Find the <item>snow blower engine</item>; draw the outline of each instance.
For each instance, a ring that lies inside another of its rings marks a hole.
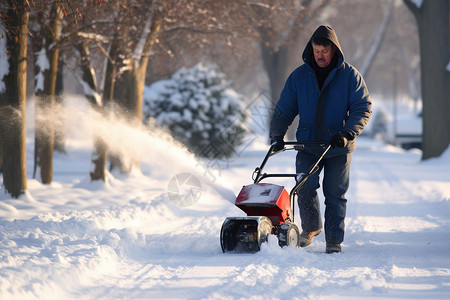
[[[319,169],[319,164],[330,148],[329,143],[311,142],[286,142],[284,148],[279,151],[274,151],[274,143],[270,148],[260,166],[255,169],[252,178],[254,183],[243,187],[240,192],[235,201],[235,205],[246,213],[248,217],[227,217],[222,226],[220,234],[220,239],[221,247],[223,252],[248,252],[252,253],[260,251],[261,244],[267,241],[269,234],[273,234],[277,236],[280,247],[292,245],[299,246],[300,233],[298,228],[294,221],[294,202],[300,188],[311,175]],[[324,150],[321,155],[310,169],[307,174],[271,174],[263,173],[262,171],[270,157],[287,150],[292,150],[303,151],[307,149],[318,149]],[[276,184],[266,183],[261,183],[262,180],[276,177],[289,177],[294,178],[296,183],[289,194],[284,187]]]

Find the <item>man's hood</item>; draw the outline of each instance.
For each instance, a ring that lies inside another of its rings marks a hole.
[[[338,67],[344,62],[344,55],[335,32],[330,26],[320,25],[316,30],[311,37],[304,50],[302,57],[305,63],[312,65],[314,60],[313,50],[312,45],[312,40],[317,37],[321,37],[326,38],[337,48],[336,54],[338,55]]]

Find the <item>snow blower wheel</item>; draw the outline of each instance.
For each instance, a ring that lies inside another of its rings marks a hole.
[[[255,183],[245,186],[243,186],[235,201],[235,205],[247,214],[247,217],[230,217],[226,218],[222,226],[220,234],[220,239],[221,247],[223,252],[247,252],[252,253],[260,251],[262,243],[267,242],[269,234],[275,234],[278,238],[280,247],[289,246],[300,246],[300,234],[298,226],[294,222],[294,201],[300,188],[312,174],[318,170],[319,163],[328,151],[330,147],[329,143],[313,142],[304,143],[290,142],[286,142],[284,148],[279,151],[274,151],[274,143],[270,148],[263,161],[260,166],[255,169],[252,178]],[[294,150],[301,151],[314,148],[323,150],[322,154],[306,174],[271,174],[261,172],[270,157],[287,150]],[[289,177],[294,179],[296,183],[289,194],[283,186],[269,183],[261,183],[262,180],[271,177]]]
[[[280,247],[291,246],[300,246],[300,234],[298,226],[295,224],[290,222],[286,222],[279,225],[276,231],[276,235],[278,238],[278,243]]]

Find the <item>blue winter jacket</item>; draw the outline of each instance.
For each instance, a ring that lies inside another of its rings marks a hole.
[[[370,117],[372,104],[367,87],[361,74],[351,65],[345,61],[344,56],[334,31],[330,28],[332,32],[325,36],[336,46],[335,55],[339,55],[336,67],[331,70],[323,85],[322,90],[329,85],[325,106],[323,130],[324,141],[328,143],[333,135],[344,132],[349,133],[350,138],[345,148],[338,148],[330,150],[329,155],[352,152],[355,148],[354,138],[362,132]],[[270,136],[272,140],[284,136],[288,127],[299,114],[299,124],[296,134],[297,141],[302,142],[314,141],[314,124],[316,105],[320,92],[315,71],[312,66],[314,59],[311,42],[313,35],[305,48],[302,56],[304,64],[293,71],[288,78],[275,109],[270,126]]]

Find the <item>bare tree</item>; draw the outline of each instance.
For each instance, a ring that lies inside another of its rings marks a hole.
[[[245,85],[245,89],[256,82],[261,73],[270,81],[266,90],[270,96],[272,103],[267,103],[268,108],[267,118],[271,115],[272,106],[276,103],[283,87],[287,75],[293,70],[292,66],[293,57],[297,60],[301,56],[301,52],[298,48],[299,40],[303,37],[302,32],[307,24],[321,13],[330,1],[326,0],[318,1],[305,0],[297,1],[293,0],[273,1],[240,0],[227,3],[226,9],[216,9],[216,17],[221,23],[222,29],[221,33],[209,34],[208,38],[214,46],[208,45],[209,53],[200,47],[191,49],[192,44],[197,45],[184,37],[163,36],[169,59],[162,60],[165,67],[169,63],[178,62],[178,67],[197,63],[199,58],[198,52],[207,56],[222,67],[230,70],[232,63],[236,63],[237,73],[232,76],[238,78],[237,84]],[[242,74],[247,72],[250,77],[243,80]],[[167,71],[153,70],[158,71],[167,76]],[[258,69],[258,73],[246,71]]]
[[[130,118],[136,120],[137,124],[142,124],[142,111],[143,93],[147,69],[150,62],[151,54],[161,34],[169,32],[174,36],[180,37],[184,34],[183,38],[187,40],[194,40],[196,45],[201,44],[201,39],[197,36],[220,34],[227,31],[225,23],[231,19],[221,19],[221,12],[229,11],[234,4],[224,0],[217,1],[185,0],[174,2],[157,0],[153,0],[151,4],[145,3],[145,11],[139,5],[131,6],[133,24],[140,23],[141,27],[133,26],[137,29],[122,30],[121,37],[123,45],[131,45],[127,47],[122,47],[118,56],[120,60],[116,62],[116,67],[121,70],[115,83],[114,98],[119,105],[124,108]],[[137,166],[137,162],[131,158],[132,165],[123,163],[120,159],[112,159],[111,168],[118,168],[123,172],[129,172],[130,168]],[[122,21],[126,24],[130,22],[130,13],[123,17]],[[141,20],[136,23],[136,19]],[[143,10],[145,14],[141,15]]]
[[[111,43],[109,35],[111,35],[115,26],[117,26],[115,17],[119,9],[126,8],[128,1],[96,1],[77,1],[77,8],[72,8],[72,12],[76,16],[66,21],[64,36],[61,45],[68,54],[75,59],[67,61],[73,74],[80,84],[83,89],[84,95],[91,105],[92,109],[101,114],[105,112],[105,107],[107,103],[112,101],[111,94],[111,89],[112,83],[115,78],[115,71],[110,67],[115,65],[111,59],[111,54],[108,55],[106,48],[110,47],[110,52],[114,52],[119,44],[116,42]],[[107,154],[106,150],[107,146],[101,136],[96,135],[94,138],[94,148],[92,156],[92,170],[90,173],[91,180],[105,180],[106,175],[105,171]],[[99,74],[97,63],[105,56],[107,57],[108,63],[105,74]],[[101,96],[101,87],[98,78],[102,75],[105,77],[104,84],[104,97]]]
[[[314,1],[308,0],[296,1],[288,0],[274,2],[270,1],[246,1],[248,7],[244,12],[249,19],[250,26],[254,28],[258,34],[256,38],[260,48],[263,66],[269,80],[270,93],[272,102],[268,112],[268,117],[270,118],[276,103],[279,98],[288,74],[292,71],[292,57],[301,57],[302,50],[298,49],[303,30],[310,20],[318,16],[329,3],[329,0]],[[295,138],[295,126],[291,126],[287,134],[289,139]]]
[[[300,1],[288,0],[281,1],[242,1],[241,6],[236,14],[241,15],[239,21],[243,26],[247,26],[251,32],[255,32],[254,37],[258,42],[261,53],[264,68],[269,79],[270,93],[274,103],[278,100],[280,94],[287,76],[290,71],[290,61],[293,54],[300,57],[301,53],[296,47],[306,24],[313,18],[319,15],[329,2],[328,0],[317,1],[305,0]]]
[[[102,99],[102,105],[96,109],[103,115],[108,114],[108,109],[113,102],[114,89],[117,72],[116,62],[118,61],[118,50],[120,46],[120,41],[117,33],[115,33],[110,44],[110,49],[107,57]],[[91,181],[99,180],[106,181],[106,170],[108,155],[108,147],[107,142],[102,139],[99,135],[94,142],[94,148],[95,147],[92,159],[93,169],[90,173]]]
[[[449,14],[450,4],[450,0],[424,0],[420,5],[408,0],[404,0],[405,5],[409,8],[416,20],[418,28],[420,44],[422,98],[423,100],[423,150],[422,159],[426,159],[439,156],[447,149],[450,143],[450,122],[448,116],[450,109],[450,72],[445,68],[448,64],[450,49]]]
[[[47,118],[50,114],[54,119],[55,117],[52,112],[55,102],[55,96],[59,57],[59,45],[61,36],[63,13],[63,7],[59,2],[55,2],[47,12],[43,10],[38,12],[37,22],[40,24],[40,31],[36,33],[34,46],[37,57],[35,61],[36,78],[35,89],[36,94],[35,115],[35,163],[33,177],[39,169],[41,182],[45,184],[51,184],[53,177],[53,157],[55,137],[55,123]]]
[[[4,89],[0,88],[0,139],[2,140],[3,152],[3,184],[5,188],[14,198],[18,198],[27,188],[26,171],[26,148],[25,137],[26,133],[25,129],[26,119],[26,90],[27,42],[29,11],[30,7],[28,1],[24,0],[10,0],[0,6],[5,13],[2,17],[2,22],[6,36],[2,36],[2,39],[6,39],[6,53],[8,58],[9,72],[3,76]]]
[[[114,20],[115,25],[111,34],[111,41],[109,53],[107,60],[107,69],[110,74],[105,74],[105,92],[104,99],[109,103],[114,99],[129,118],[138,124],[142,124],[142,100],[147,66],[150,58],[150,53],[161,30],[164,10],[164,3],[154,0],[150,4],[142,2],[124,3],[120,4],[125,9],[118,9]],[[91,174],[91,178],[104,177],[102,173],[106,164],[106,143],[99,141],[96,143],[98,155],[94,157],[95,170]],[[111,156],[111,169],[117,168],[122,172],[126,173],[130,171],[132,167],[137,167],[138,163],[131,158],[127,159],[131,163],[126,163],[120,157]],[[137,23],[142,26],[129,26]],[[140,20],[136,23],[136,17]],[[119,66],[121,71],[118,71]]]
[[[122,108],[120,113],[126,116],[130,121],[142,125],[142,100],[147,68],[151,58],[156,56],[151,54],[160,34],[164,32],[171,32],[172,36],[183,36],[179,33],[190,32],[208,34],[220,31],[219,25],[214,24],[214,17],[219,15],[216,7],[226,8],[227,1],[193,1],[171,2],[155,0],[150,2],[146,1],[123,1],[111,2],[93,5],[84,1],[80,8],[83,14],[83,19],[77,26],[77,36],[72,35],[72,41],[79,57],[81,76],[77,76],[84,87],[86,96],[94,108],[102,113],[109,112],[108,106],[114,100]],[[95,137],[95,148],[92,159],[93,167],[90,174],[92,180],[105,180],[105,172],[107,152],[107,143],[99,137]],[[110,154],[111,169],[117,168],[122,172],[129,172],[133,165],[125,162],[133,161],[132,157],[123,160]],[[98,61],[98,53],[106,58],[106,73],[100,72],[95,72],[93,66],[94,60]],[[97,77],[103,78],[103,88],[97,84]],[[91,50],[96,50],[93,55]],[[118,110],[116,105],[113,110]]]

